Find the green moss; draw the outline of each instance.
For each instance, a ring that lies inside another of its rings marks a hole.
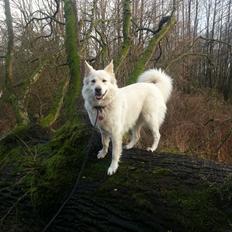
[[[194,189],[191,188],[187,189],[185,185],[185,187],[177,187],[176,189],[166,192],[165,195],[166,200],[171,204],[174,209],[173,212],[169,212],[171,218],[172,216],[176,221],[182,225],[184,225],[187,231],[224,231],[229,228],[227,222],[232,220],[232,216],[229,216],[225,209],[223,211],[223,204],[219,206],[222,203],[220,199],[217,198],[216,194],[215,189],[209,186],[204,186],[198,187]]]
[[[86,151],[85,149],[85,145],[87,141],[88,133],[83,125],[75,124],[67,124],[61,129],[56,133],[55,137],[51,140],[49,144],[40,147],[40,154],[44,156],[41,172],[39,174],[40,176],[34,184],[33,189],[34,189],[33,196],[34,202],[38,208],[41,208],[43,212],[50,212],[46,210],[48,210],[52,207],[54,211],[54,209],[70,188],[74,182]]]
[[[70,79],[67,94],[66,94],[64,102],[67,119],[71,120],[75,120],[75,119],[77,115],[76,111],[76,107],[77,97],[80,96],[81,92],[81,88],[80,65],[80,61],[78,45],[77,21],[76,16],[76,7],[74,1],[68,0],[64,0],[64,9],[66,21],[65,32],[65,45],[67,56],[67,60],[69,67],[70,75]]]
[[[173,173],[170,169],[164,168],[156,168],[151,172],[153,173],[155,177],[160,177],[172,174]]]
[[[96,187],[94,192],[87,194],[89,198],[97,199],[103,204],[109,204],[110,202],[111,207],[123,210],[125,212],[130,212],[130,215],[141,215],[141,220],[153,220],[154,216],[165,222],[165,228],[175,231],[226,231],[229,227],[229,222],[232,221],[232,210],[230,205],[232,197],[232,180],[222,185],[215,184],[215,186],[205,181],[200,181],[193,186],[183,182],[175,175],[175,171],[171,169],[158,166],[148,168],[145,163],[140,162],[133,165],[131,162],[125,161],[121,163],[117,174],[110,177],[106,175],[107,169],[110,163],[110,158],[109,156],[102,160],[96,160],[88,165],[84,174],[86,182],[97,182],[101,179],[101,183]]]
[[[69,81],[68,80],[64,80],[66,81],[61,82],[57,91],[57,95],[55,96],[53,100],[53,104],[48,115],[40,120],[40,125],[43,127],[48,127],[50,126],[56,121],[60,114],[61,109],[63,105],[65,94],[66,94]]]
[[[136,205],[140,208],[142,208],[142,209],[152,213],[153,211],[154,213],[154,208],[152,202],[148,199],[150,198],[147,198],[146,194],[142,193],[133,193],[132,195],[132,199],[134,200]]]
[[[34,144],[27,140],[31,133],[33,133],[33,129],[21,130],[16,131],[1,143],[0,150],[0,167],[2,171],[6,170],[8,174],[7,175],[13,185],[16,183],[18,178],[23,179],[20,182],[21,189],[28,193],[35,208],[40,210],[47,215],[54,211],[71,187],[74,182],[77,175],[86,151],[85,146],[88,140],[89,132],[83,124],[78,122],[71,124],[68,123],[61,128],[47,144]]]

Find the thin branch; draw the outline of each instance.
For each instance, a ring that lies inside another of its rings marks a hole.
[[[206,38],[202,36],[199,36],[198,39],[200,39],[213,42],[221,43],[226,45],[231,48],[232,46],[232,44],[226,42],[221,40],[215,39]]]
[[[151,32],[153,34],[157,33],[153,30],[149,28],[143,27],[142,28],[138,28],[135,32],[144,31],[144,30],[148,32]]]
[[[62,25],[66,25],[65,24],[64,22],[60,22],[60,21],[56,19],[56,15],[58,14],[60,7],[60,0],[55,0],[56,4],[56,8],[53,14],[52,15],[48,15],[48,14],[40,10],[38,10],[34,12],[33,12],[31,16],[35,15],[35,14],[39,13],[45,16],[43,17],[33,17],[26,23],[26,27],[31,23],[35,21],[37,21],[50,20]]]
[[[231,136],[232,134],[232,129],[231,127],[228,133],[227,133],[222,141],[219,145],[216,150],[216,153],[218,153],[221,148]]]
[[[166,65],[165,69],[167,70],[169,67],[178,61],[182,59],[187,56],[201,56],[207,58],[209,62],[213,67],[214,65],[212,61],[209,57],[208,54],[202,53],[187,53],[189,52],[180,54],[174,59],[167,64],[169,65]]]
[[[24,199],[27,195],[27,192],[25,193],[20,197],[19,197],[15,203],[10,207],[4,216],[0,219],[0,223],[3,224],[4,221],[16,207],[20,201]]]

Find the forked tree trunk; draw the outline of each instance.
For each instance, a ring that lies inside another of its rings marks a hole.
[[[158,32],[153,36],[149,42],[143,53],[137,62],[133,71],[130,76],[128,80],[128,84],[134,83],[137,79],[139,75],[143,72],[153,55],[159,43],[176,24],[176,20],[174,16],[171,16],[167,22],[159,28]]]

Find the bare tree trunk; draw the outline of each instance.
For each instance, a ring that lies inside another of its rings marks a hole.
[[[11,83],[13,80],[13,57],[14,41],[14,37],[12,20],[11,11],[10,7],[9,0],[4,0],[5,6],[5,11],[7,30],[7,35],[8,39],[7,44],[6,63],[5,68],[5,77],[4,84],[6,88],[11,88]]]
[[[131,34],[130,36],[131,30],[131,0],[124,0],[123,3],[123,43],[120,51],[119,52],[117,57],[116,58],[114,63],[115,67],[115,73],[117,73],[120,68],[120,67],[127,56],[129,52],[131,44]]]
[[[28,115],[23,105],[18,101],[17,97],[14,92],[12,87],[13,81],[13,60],[14,40],[13,25],[11,12],[9,0],[4,0],[5,13],[7,29],[7,50],[6,55],[5,70],[4,89],[6,98],[9,99],[15,113],[17,125],[21,125],[21,124],[25,125],[29,123]]]
[[[188,22],[187,29],[188,37],[191,38],[191,12],[192,0],[189,0],[188,3]]]
[[[207,62],[205,62],[205,87],[209,87],[211,84],[211,71],[209,65],[209,63]],[[207,16],[206,33],[206,38],[209,39],[210,39],[210,23],[211,8],[211,4],[208,4],[207,13],[206,12]],[[210,46],[210,40],[207,43],[206,49],[208,54],[209,54]]]
[[[213,19],[212,23],[211,36],[210,36],[212,40],[214,39],[215,29],[216,22],[217,8],[218,0],[215,0],[214,4]],[[208,72],[209,83],[209,87],[211,88],[215,87],[215,76],[212,75],[216,75],[212,73],[212,66],[211,68],[209,64],[208,65],[208,70],[207,74]],[[214,44],[212,41],[209,45],[209,54],[212,58],[214,55]]]
[[[199,0],[196,0],[195,7],[195,11],[194,26],[194,31],[193,33],[194,39],[197,35],[198,25],[198,18],[199,4]]]

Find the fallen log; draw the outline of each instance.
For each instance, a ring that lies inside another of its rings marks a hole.
[[[83,161],[88,154],[87,160],[75,191],[46,231],[56,232],[89,231],[178,231],[194,231],[228,232],[232,230],[232,166],[219,164],[212,161],[198,159],[194,156],[166,153],[152,153],[137,149],[124,150],[118,171],[114,176],[105,175],[111,159],[110,154],[102,160],[98,160],[96,156],[97,152],[100,148],[100,139],[96,133],[88,143],[90,129],[86,130],[86,126],[78,126],[71,124],[57,132],[55,137],[45,143],[37,144],[44,131],[37,135],[32,131],[26,135],[22,134],[13,135],[2,142],[0,148],[1,179],[0,184],[0,197],[1,203],[0,207],[1,231],[33,232],[42,231],[68,196],[82,167]]]
[[[232,227],[232,183],[231,179],[232,167],[218,164],[211,161],[195,159],[188,156],[168,153],[154,154],[142,150],[134,149],[129,151],[125,151],[118,171],[116,174],[110,177],[105,174],[110,161],[109,157],[102,161],[95,158],[96,152],[93,152],[78,188],[70,200],[52,224],[48,231],[60,232],[69,231],[168,231],[231,231]]]

